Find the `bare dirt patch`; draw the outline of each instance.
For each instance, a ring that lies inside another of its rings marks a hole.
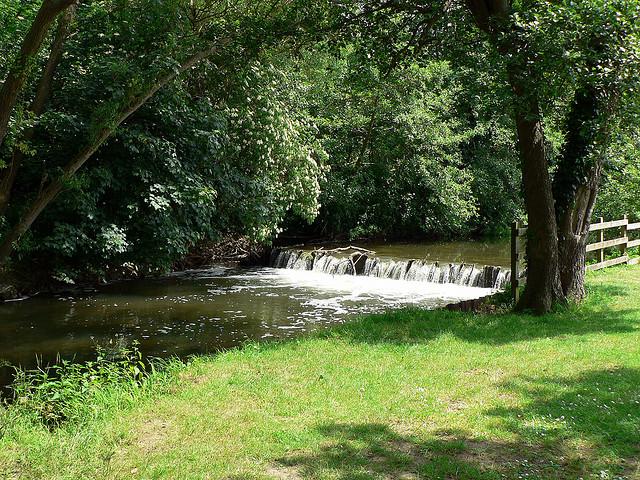
[[[165,420],[154,418],[146,421],[141,425],[137,432],[135,444],[140,450],[146,454],[159,449],[163,445],[168,433],[169,423]]]
[[[640,480],[640,445],[635,446],[638,455],[624,461],[622,478],[633,480]]]
[[[181,382],[187,383],[195,385],[202,385],[208,381],[208,377],[205,375],[198,375],[191,373],[185,372],[179,373],[179,378]]]
[[[272,465],[268,467],[265,473],[274,479],[281,480],[300,480],[304,477],[300,473],[300,469],[294,466],[285,465],[281,464],[282,465]]]
[[[464,410],[468,408],[469,405],[465,402],[460,400],[451,400],[447,402],[446,403],[446,411],[452,413],[459,412]]]
[[[157,418],[151,418],[142,421],[133,432],[133,438],[120,445],[115,451],[111,461],[118,465],[122,459],[128,456],[127,450],[135,450],[144,456],[157,451],[161,451],[165,444],[170,429],[170,425],[168,421]]]

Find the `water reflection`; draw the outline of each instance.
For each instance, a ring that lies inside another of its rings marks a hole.
[[[510,239],[497,239],[495,240],[457,241],[447,242],[397,243],[372,243],[365,245],[369,249],[375,251],[377,256],[384,258],[403,259],[418,259],[432,261],[456,263],[463,263],[506,267],[510,267]]]
[[[342,322],[354,315],[410,305],[432,308],[463,299],[477,298],[491,292],[487,289],[340,275],[333,276],[315,272],[266,268],[238,269],[216,268],[185,272],[154,280],[122,282],[105,287],[96,295],[77,298],[36,298],[0,306],[0,358],[12,363],[32,367],[38,354],[46,362],[54,359],[59,352],[64,358],[82,359],[93,356],[96,342],[105,342],[117,336],[140,342],[140,348],[146,355],[163,356],[211,352],[236,346],[247,340],[284,338],[331,324]]]

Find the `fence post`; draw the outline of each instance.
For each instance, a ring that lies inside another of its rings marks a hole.
[[[512,223],[511,236],[511,283],[512,297],[516,305],[519,300],[519,277],[520,279],[519,270],[519,231],[520,223],[516,221]]]
[[[624,256],[627,254],[628,234],[628,222],[622,226],[622,236],[623,238],[627,237],[627,242],[621,245],[621,255]],[[626,214],[623,216],[623,220],[628,220],[628,218]],[[624,262],[628,264],[628,259],[627,262]]]
[[[599,257],[599,263],[603,263],[604,261],[604,247],[599,250],[600,259]],[[599,234],[600,242],[604,242],[604,229],[601,229]],[[600,223],[604,223],[604,219],[603,217],[599,217]]]

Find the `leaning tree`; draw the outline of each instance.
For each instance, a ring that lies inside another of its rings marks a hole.
[[[178,77],[205,63],[210,73],[223,71],[226,64],[247,63],[267,47],[322,27],[325,2],[307,2],[303,0],[243,0],[232,2],[225,0],[171,0],[164,2],[137,0],[126,2],[115,0],[97,3],[78,0],[44,0],[31,18],[29,28],[11,55],[10,64],[0,88],[0,216],[11,206],[20,213],[3,228],[0,244],[0,266],[6,265],[16,245],[41,214],[74,179],[77,173],[114,134],[120,125],[133,115],[161,89]],[[16,184],[23,158],[29,147],[39,117],[46,109],[48,98],[56,93],[54,81],[70,28],[81,32],[97,28],[91,21],[82,21],[97,12],[109,18],[103,25],[112,30],[91,34],[93,56],[73,59],[79,75],[89,76],[98,71],[109,83],[95,89],[95,103],[91,105],[90,119],[83,120],[81,140],[74,137],[72,143],[78,147],[52,175],[43,168],[41,182],[24,186]],[[57,19],[58,24],[46,56],[41,49]],[[11,205],[17,186],[29,190],[27,196],[22,192],[20,205]],[[40,70],[39,80],[33,78],[33,72]],[[73,23],[74,12],[79,21]]]

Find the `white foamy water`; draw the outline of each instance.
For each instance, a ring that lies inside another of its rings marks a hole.
[[[357,303],[367,304],[371,307],[375,304],[388,307],[417,306],[432,308],[465,300],[477,299],[494,293],[495,289],[471,287],[455,284],[443,284],[375,277],[338,274],[333,275],[311,270],[283,269],[264,268],[235,278],[247,280],[252,278],[259,281],[247,289],[276,288],[292,289],[311,294],[315,291],[320,298],[308,298],[310,304],[323,305],[339,308],[345,303],[351,304],[353,310]],[[365,308],[367,312],[376,308]]]
[[[125,342],[139,341],[143,354],[155,356],[187,355],[215,351],[240,345],[245,341],[293,337],[301,333],[348,321],[357,315],[384,311],[395,308],[414,307],[433,309],[463,300],[475,299],[492,293],[493,289],[471,287],[453,283],[442,284],[371,276],[324,273],[320,271],[277,268],[211,268],[183,272],[157,279],[122,282],[106,286],[94,295],[61,298],[39,297],[2,306],[4,315],[0,319],[0,357],[12,364],[33,366],[36,355],[51,362],[60,354],[62,358],[79,360],[95,357],[95,344],[110,345],[116,337]]]
[[[499,290],[504,287],[510,275],[510,271],[500,266],[482,265],[458,263],[448,263],[432,262],[418,259],[404,260],[383,259],[360,252],[356,252],[348,255],[319,250],[314,251],[290,249],[276,249],[272,252],[270,263],[272,267],[290,270],[309,271],[340,276],[349,276],[370,277],[383,279],[463,286],[469,287],[488,288]]]

